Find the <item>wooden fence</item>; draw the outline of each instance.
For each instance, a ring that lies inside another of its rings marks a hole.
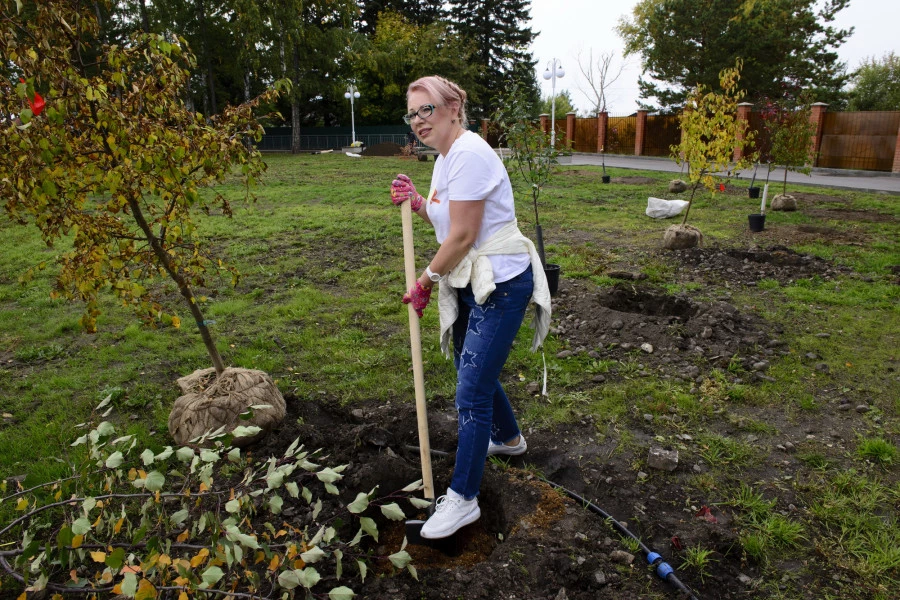
[[[829,113],[824,114],[823,129],[816,166],[834,168],[885,171],[900,170],[894,168],[895,155],[898,150],[898,130],[900,130],[900,110],[891,112],[863,112]]]
[[[900,111],[828,113],[824,104],[814,104],[811,119],[816,126],[816,134],[811,153],[812,166],[827,168],[884,171],[900,173]],[[680,143],[681,131],[677,115],[649,115],[647,111],[640,111],[634,116],[609,116],[605,112],[591,118],[577,118],[571,112],[565,120],[559,119],[555,121],[557,144],[577,152],[598,152],[602,150],[610,154],[660,156],[671,156],[671,147]],[[750,105],[745,106],[738,116],[747,120],[749,129],[755,133],[755,140],[748,151],[765,150],[769,145],[760,113],[748,109]],[[549,133],[550,121],[547,115],[541,115],[541,126]]]

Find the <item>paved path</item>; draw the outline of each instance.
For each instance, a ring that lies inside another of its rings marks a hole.
[[[788,182],[804,185],[851,189],[869,192],[879,192],[900,195],[900,174],[896,173],[826,169],[813,169],[812,175],[808,176],[801,173],[788,172],[787,177]],[[607,155],[604,163],[609,167],[682,173],[682,168],[669,158]],[[601,165],[601,156],[597,154],[575,153],[572,157],[571,165]],[[774,183],[780,183],[784,177],[784,169],[776,168],[769,177],[770,194]],[[756,185],[760,185],[760,178],[765,182],[765,167],[759,167]],[[741,173],[740,179],[746,181],[748,186],[752,174],[751,170]]]

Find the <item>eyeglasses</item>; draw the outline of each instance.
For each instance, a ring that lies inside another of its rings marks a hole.
[[[404,122],[409,126],[417,115],[422,120],[429,118],[434,112],[436,105],[430,104],[426,104],[421,106],[418,110],[409,112],[402,117]]]

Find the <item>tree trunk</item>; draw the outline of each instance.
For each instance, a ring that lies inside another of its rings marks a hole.
[[[209,48],[208,35],[206,24],[204,0],[198,0],[197,5],[197,13],[199,24],[204,67],[203,78],[206,90],[205,97],[205,115],[207,118],[217,113],[217,106],[215,94],[215,80],[212,67],[211,56],[211,49]]]
[[[291,106],[292,118],[292,129],[291,152],[295,154],[300,152],[301,148],[300,125],[300,105],[298,97],[298,92],[300,80],[300,58],[298,50],[294,47],[293,52],[293,60],[292,81],[293,85]]]
[[[186,301],[200,333],[201,337],[218,376],[224,371],[225,366],[212,338],[203,315],[187,281],[176,272],[171,263],[169,255],[163,245],[162,241],[152,231],[142,212],[141,208],[137,200],[130,198],[128,202],[135,220],[145,235],[154,253],[168,274],[178,287],[179,291]]]
[[[207,118],[211,115],[210,108],[209,87],[207,84],[207,75],[204,71],[200,73],[203,90],[203,112],[205,117]]]
[[[692,192],[681,224],[685,225],[691,208],[693,199],[695,195],[696,191],[700,184],[699,180],[692,188]]]
[[[146,0],[140,0],[140,17],[142,29],[146,33],[150,33],[150,25],[149,16],[146,4]]]

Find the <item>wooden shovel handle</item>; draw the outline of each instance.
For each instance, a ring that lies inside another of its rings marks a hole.
[[[408,306],[411,351],[414,377],[414,384],[421,466],[424,489],[424,497],[431,500],[435,498],[431,464],[431,457],[424,384],[424,376],[419,319],[411,302]],[[410,202],[406,201],[401,204],[402,225],[406,283],[407,289],[413,288],[417,279],[414,250],[412,214]]]

